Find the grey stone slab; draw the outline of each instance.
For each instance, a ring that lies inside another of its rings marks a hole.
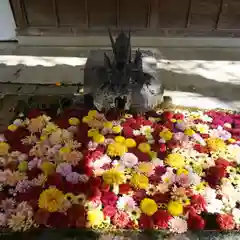
[[[45,86],[38,86],[35,92],[35,95],[72,95],[77,92],[78,88],[77,86]]]
[[[21,86],[17,93],[20,94],[32,94],[36,91],[37,87],[37,85],[25,85]]]
[[[0,84],[0,93],[6,95],[16,95],[18,91],[21,87],[21,85],[19,84]]]

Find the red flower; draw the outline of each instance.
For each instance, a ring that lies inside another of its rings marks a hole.
[[[43,209],[38,209],[37,212],[34,213],[34,218],[35,222],[39,225],[45,225],[46,227],[48,219],[50,215],[51,214],[47,211]]]
[[[170,214],[169,215],[168,211],[164,210],[159,210],[153,215],[155,226],[156,224],[159,228],[164,229],[168,228],[168,223],[171,218],[172,218]]]
[[[167,149],[166,144],[162,143],[160,143],[159,146],[159,151],[162,152],[166,152]]]
[[[102,193],[98,187],[92,186],[91,186],[89,190],[90,190],[88,195],[88,199],[91,201],[97,200],[101,198],[102,197]]]
[[[171,120],[173,118],[174,114],[172,112],[166,111],[162,114],[162,117],[164,121]]]
[[[158,203],[168,203],[170,198],[170,193],[163,193],[165,194],[161,193],[157,193],[151,197]]]
[[[228,161],[222,158],[217,158],[219,159],[215,160],[215,164],[218,166],[225,168],[232,165],[231,164],[229,161]]]
[[[216,220],[221,230],[233,230],[235,227],[235,222],[232,215],[226,214],[221,214],[217,215],[217,216]]]
[[[193,214],[189,214],[188,221],[187,219],[188,224],[188,228],[192,230],[203,230],[205,226],[205,222],[203,218],[199,215],[195,214],[191,215]]]
[[[108,205],[109,206],[105,206],[103,209],[103,212],[104,216],[113,217],[116,213],[116,208],[112,206]]]
[[[99,177],[93,177],[91,178],[90,178],[88,183],[89,183],[90,186],[100,187],[102,182],[101,178]]]
[[[36,118],[41,115],[41,111],[38,109],[32,109],[28,112],[27,116],[29,119],[34,118]]]
[[[75,205],[77,204],[73,205],[67,210],[68,223],[69,221],[70,226],[74,227],[80,224],[80,222],[84,222],[84,225],[82,226],[85,226],[86,220],[86,212],[83,206],[81,205]],[[78,220],[78,224],[77,223]]]
[[[198,195],[193,195],[191,198],[191,206],[195,209],[197,213],[200,213],[206,209],[206,202],[204,198],[202,197],[204,196]]]
[[[134,138],[137,144],[139,144],[147,141],[146,137],[142,135],[137,135],[139,136],[135,136],[135,138]]]
[[[60,174],[56,173],[56,174],[48,176],[47,183],[48,186],[55,186],[59,189],[61,189],[65,186],[63,186],[64,182],[64,180],[62,176]]]
[[[207,147],[208,146],[203,146],[199,144],[195,144],[194,146],[194,150],[198,151],[200,153],[208,153],[209,151]]]
[[[130,191],[132,190],[130,184],[126,184],[128,183],[124,184],[120,184],[119,187],[119,193],[122,194],[126,194]]]
[[[211,167],[207,170],[206,175],[206,180],[212,188],[215,188],[219,183],[221,179],[221,178],[225,177],[227,172],[226,173],[226,168],[225,168],[221,166],[215,166]]]
[[[128,215],[127,213],[122,211],[120,211],[116,212],[116,213],[112,219],[113,224],[118,227],[121,228],[122,228],[126,227],[129,221],[130,220]]]
[[[129,152],[133,153],[139,160],[140,161],[148,162],[151,161],[151,158],[149,154],[141,152],[138,148],[129,148]]]
[[[167,146],[169,149],[173,149],[177,147],[178,146],[178,142],[175,140],[171,140],[167,142]]]
[[[102,183],[101,187],[100,185],[100,190],[103,192],[108,192],[110,189],[110,185],[105,183]]]
[[[133,129],[132,128],[128,126],[129,127],[123,127],[123,135],[127,138],[133,138],[134,137],[133,133]]]
[[[200,136],[204,139],[205,139],[209,138],[209,134],[200,134]]]
[[[69,226],[67,225],[69,225],[67,216],[63,213],[57,212],[53,212],[55,213],[51,213],[48,219],[48,225],[52,226],[51,227],[59,229],[60,228],[65,228]]]
[[[145,198],[146,196],[146,191],[144,190],[136,190],[134,193],[133,197],[135,201],[139,202]]]
[[[133,123],[129,126],[134,130],[138,130],[142,127],[141,126],[140,124],[136,122],[137,123]]]
[[[184,115],[181,113],[178,113],[174,114],[173,118],[179,120],[183,120],[184,119]]]
[[[111,192],[104,192],[101,198],[101,200],[103,204],[105,207],[108,206],[115,206],[118,199],[117,195],[115,193]]]
[[[142,229],[152,229],[154,225],[152,218],[144,214],[143,213],[140,217],[139,222],[139,227]]]

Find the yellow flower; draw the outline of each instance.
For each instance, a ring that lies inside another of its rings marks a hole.
[[[60,155],[61,154],[66,154],[71,152],[71,148],[67,146],[65,146],[63,147],[59,150]]]
[[[138,171],[145,174],[149,174],[152,173],[153,169],[153,165],[151,163],[147,162],[142,162],[138,164]]]
[[[166,141],[167,141],[171,140],[173,135],[171,131],[167,129],[165,129],[161,131],[159,135],[160,137]]]
[[[103,212],[99,209],[96,209],[88,211],[87,215],[87,219],[91,227],[92,226],[99,226],[104,220],[104,216]]]
[[[209,127],[207,124],[197,124],[195,128],[196,128],[196,130],[202,134],[204,134],[208,133]]]
[[[104,143],[105,139],[105,137],[101,134],[97,134],[93,136],[93,141],[97,143],[101,143],[99,144]]]
[[[178,201],[170,201],[168,204],[168,212],[173,216],[178,216],[182,215],[183,211],[183,205]]]
[[[183,168],[185,165],[185,158],[181,155],[177,153],[171,153],[173,154],[169,154],[165,160],[166,164],[167,164],[172,167],[175,168]]]
[[[206,141],[209,148],[213,151],[218,151],[222,152],[226,150],[226,146],[225,142],[221,139],[217,138],[208,138]]]
[[[153,151],[150,151],[149,154],[151,158],[152,159],[158,158],[157,157],[157,153]]]
[[[184,132],[185,135],[190,136],[194,135],[195,133],[195,131],[193,129],[189,128],[187,128]]]
[[[120,125],[116,125],[118,126],[114,126],[112,129],[113,133],[118,134],[120,133],[122,129]]]
[[[177,171],[177,175],[185,174],[186,176],[188,174],[188,170],[187,170],[183,168],[179,168]]]
[[[64,202],[64,196],[63,192],[54,187],[50,188],[49,188],[43,191],[40,195],[38,203],[39,208],[44,209],[50,212],[56,212],[60,210]]]
[[[105,183],[108,184],[116,184],[118,185],[124,183],[125,179],[125,177],[124,173],[115,168],[111,168],[113,169],[110,169],[104,172],[102,176]]]
[[[201,191],[204,190],[207,186],[208,185],[207,182],[199,182],[201,183],[195,186],[194,185],[194,189],[197,191]]]
[[[172,122],[174,123],[178,121],[175,119],[171,119],[171,123]]]
[[[91,129],[89,130],[88,131],[88,137],[92,137],[100,133],[99,132],[97,129]]]
[[[227,140],[229,141],[227,142],[231,143],[235,143],[237,141],[235,139],[231,138]]]
[[[140,204],[140,208],[142,212],[149,216],[152,216],[158,209],[157,203],[152,199],[148,198],[144,198],[141,202]]]
[[[49,135],[57,131],[59,128],[57,125],[51,122],[47,123],[46,127],[43,129],[42,134],[47,136],[48,135]]]
[[[55,172],[56,166],[54,163],[50,162],[43,162],[40,167],[40,168],[46,176],[53,174]]]
[[[8,154],[10,147],[8,143],[4,142],[0,142],[0,156],[3,156]]]
[[[121,157],[123,154],[127,152],[127,147],[124,145],[120,143],[116,142],[109,144],[107,148],[107,153],[110,157],[114,157],[119,156]]]
[[[97,113],[98,113],[97,110],[91,110],[88,112],[88,116],[92,118],[92,117],[96,117]]]
[[[13,132],[17,130],[18,128],[18,126],[14,124],[12,124],[8,126],[8,130]]]
[[[28,162],[26,161],[21,161],[18,166],[18,170],[21,172],[25,172],[28,168]]]
[[[125,138],[122,136],[116,136],[114,140],[118,143],[124,143],[125,142]]]
[[[93,118],[89,116],[84,116],[82,119],[83,124],[84,123],[87,123],[91,121]]]
[[[134,173],[136,174],[133,174],[131,179],[131,183],[135,188],[140,189],[147,189],[147,188],[149,184],[149,179],[145,176],[144,175],[139,173]]]
[[[130,138],[128,138],[125,140],[125,144],[128,148],[132,148],[136,147],[136,143],[134,139]]]
[[[112,122],[108,121],[103,124],[104,128],[109,128],[110,130],[113,126]]]
[[[76,199],[76,196],[74,194],[70,193],[66,193],[64,197],[66,197],[64,198],[72,203],[75,203]]]
[[[75,126],[79,124],[80,122],[80,120],[78,119],[79,118],[73,117],[68,120],[69,124]]]
[[[141,143],[138,145],[138,149],[142,152],[145,153],[149,153],[151,150],[151,148],[149,144],[147,143]]]

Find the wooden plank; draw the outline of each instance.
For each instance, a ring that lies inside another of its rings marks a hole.
[[[28,19],[30,27],[31,26],[55,26],[56,24],[56,18],[53,5],[52,6],[52,1],[46,0],[24,0],[27,14]]]
[[[25,10],[24,4],[23,0],[9,0],[10,4],[13,14],[16,25],[19,29],[26,28],[28,25],[28,23]]]
[[[109,27],[116,27],[116,21],[117,17],[116,8],[116,1],[110,0],[103,0],[99,1],[93,0],[88,0],[89,21],[89,26],[90,28]]]
[[[67,0],[57,0],[57,4],[58,12],[59,16],[60,26],[78,26],[80,27],[87,24],[86,20],[86,16],[87,14],[85,10],[86,6],[86,1],[84,0],[71,0],[65,1]]]
[[[219,5],[221,0],[200,0],[202,1],[196,0],[192,0],[191,12],[190,16],[189,27],[191,28],[210,29],[214,29],[217,17],[219,10]]]
[[[167,0],[169,1],[164,0],[160,0],[159,5],[158,13],[159,15],[158,27],[161,28],[183,28],[185,27],[186,17],[189,1],[187,0],[183,0],[179,1],[175,0]]]
[[[219,20],[219,29],[240,29],[240,1],[238,0],[223,0],[223,4],[222,13]]]
[[[126,0],[120,0],[120,27],[127,28],[147,28],[148,23],[149,0],[130,0],[132,1]]]

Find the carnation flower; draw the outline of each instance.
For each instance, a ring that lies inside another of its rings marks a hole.
[[[169,225],[170,231],[176,233],[180,234],[186,232],[187,230],[188,229],[186,220],[183,219],[178,217],[174,217],[176,218],[172,218],[169,222]]]
[[[226,214],[220,214],[216,216],[218,217],[217,218],[216,220],[219,225],[220,229],[223,230],[233,230],[235,227],[235,222],[232,215]]]
[[[101,198],[101,200],[104,206],[115,206],[118,198],[116,194],[112,192],[104,192]]]
[[[117,209],[116,211],[116,207],[108,205],[104,207],[103,210],[104,216],[113,217],[116,213]]]
[[[192,196],[191,197],[191,206],[195,209],[197,213],[201,213],[202,211],[206,210],[206,202],[203,196],[199,195],[194,195]]]
[[[121,160],[123,164],[123,165],[129,168],[131,168],[137,164],[138,162],[138,158],[132,153],[124,153],[122,157],[121,156]]]
[[[170,219],[172,219],[172,217],[167,211],[163,210],[158,210],[153,216],[154,220],[154,224],[159,228],[162,229],[166,229],[168,228]]]
[[[203,230],[205,225],[205,221],[204,220],[200,215],[194,214],[195,215],[191,214],[190,214],[187,221],[188,225],[188,228],[192,230]]]
[[[125,212],[121,211],[117,211],[113,218],[112,219],[113,224],[117,227],[119,228],[123,228],[126,227],[130,219],[129,218],[128,214]]]
[[[122,210],[129,211],[130,211],[135,208],[136,204],[135,200],[130,196],[122,196],[121,198],[120,196],[117,202],[117,208]]]
[[[144,214],[142,214],[139,220],[139,227],[142,229],[152,229],[154,224],[154,223],[151,217]]]
[[[72,166],[68,163],[61,163],[57,166],[56,171],[56,172],[60,174],[65,177],[72,172]]]
[[[71,183],[76,184],[80,181],[80,174],[76,172],[72,172],[70,173],[66,176],[66,180]]]

